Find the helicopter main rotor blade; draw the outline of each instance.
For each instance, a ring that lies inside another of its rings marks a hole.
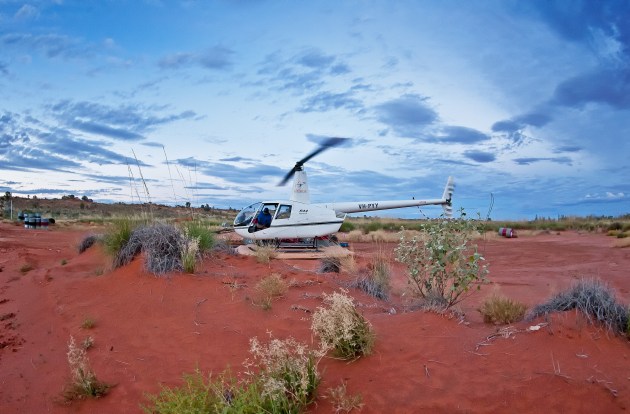
[[[292,168],[278,185],[278,186],[282,186],[286,184],[293,176],[295,172],[301,170],[303,164],[322,152],[329,148],[340,145],[349,138],[331,137],[325,141],[320,144],[319,148],[313,151],[302,159],[297,162],[293,168]]]

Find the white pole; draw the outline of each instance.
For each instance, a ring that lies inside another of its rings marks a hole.
[[[10,207],[11,211],[10,215],[11,217],[11,221],[13,220],[13,216],[12,212],[13,214],[12,201],[12,197],[10,200]]]

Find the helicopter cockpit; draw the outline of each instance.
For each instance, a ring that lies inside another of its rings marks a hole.
[[[236,217],[234,221],[234,227],[252,227],[252,230],[250,232],[256,231],[254,224],[255,224],[255,220],[258,216],[258,214],[266,208],[269,209],[272,219],[275,218],[275,214],[277,209],[278,203],[266,203],[258,202],[244,208]],[[287,207],[283,205],[282,207]],[[290,205],[289,208],[290,213]]]

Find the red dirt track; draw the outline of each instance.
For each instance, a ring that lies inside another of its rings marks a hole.
[[[269,331],[277,338],[292,336],[315,347],[310,328],[311,312],[322,304],[320,295],[340,288],[349,275],[317,274],[318,260],[274,260],[269,264],[256,263],[256,258],[218,254],[205,260],[194,275],[174,273],[158,278],[144,271],[141,257],[126,267],[111,271],[109,260],[98,245],[78,255],[77,244],[95,229],[51,227],[48,231],[27,229],[0,222],[0,413],[140,413],[145,394],[158,392],[161,385],[180,386],[182,373],[190,373],[196,368],[217,374],[228,368],[239,373],[248,354],[249,338],[266,339]],[[476,307],[495,291],[533,307],[580,278],[600,278],[611,285],[624,305],[630,300],[630,248],[613,248],[614,239],[604,235],[563,232],[508,239],[492,236],[476,242],[489,264],[489,284],[460,304],[466,322],[433,313],[403,312],[404,270],[393,263],[394,291],[390,302],[382,302],[353,289],[349,291],[376,332],[376,345],[373,354],[350,363],[324,357],[319,366],[323,378],[312,413],[333,413],[331,402],[321,396],[345,380],[349,394],[361,394],[365,405],[361,413],[406,413],[425,412],[464,413],[541,412],[606,413],[621,412],[630,409],[630,342],[591,325],[573,312],[553,315],[549,324],[534,332],[526,328],[546,321],[519,322],[497,336],[498,328],[484,323]],[[98,379],[116,385],[101,399],[62,403],[60,395],[70,376],[66,355],[71,334],[79,342],[92,335],[95,345],[87,352]],[[293,282],[286,296],[274,301],[269,311],[253,304],[255,283],[274,272]],[[376,245],[367,243],[349,243],[360,267],[365,265]],[[92,329],[80,328],[86,317],[96,321]],[[384,245],[391,253],[395,244]],[[20,272],[27,263],[31,271]]]

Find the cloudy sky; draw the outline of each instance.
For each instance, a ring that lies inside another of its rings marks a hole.
[[[240,208],[262,199],[287,198],[291,186],[277,187],[284,173],[326,137],[350,137],[346,145],[326,151],[306,164],[313,202],[439,198],[449,174],[457,181],[453,207],[498,219],[520,219],[564,215],[616,215],[630,213],[630,1],[620,0],[351,1],[193,0],[31,0],[0,0],[0,191],[55,199],[65,194],[85,195],[98,201],[152,202]],[[436,216],[442,212],[439,207],[401,209],[391,213],[400,217]]]

